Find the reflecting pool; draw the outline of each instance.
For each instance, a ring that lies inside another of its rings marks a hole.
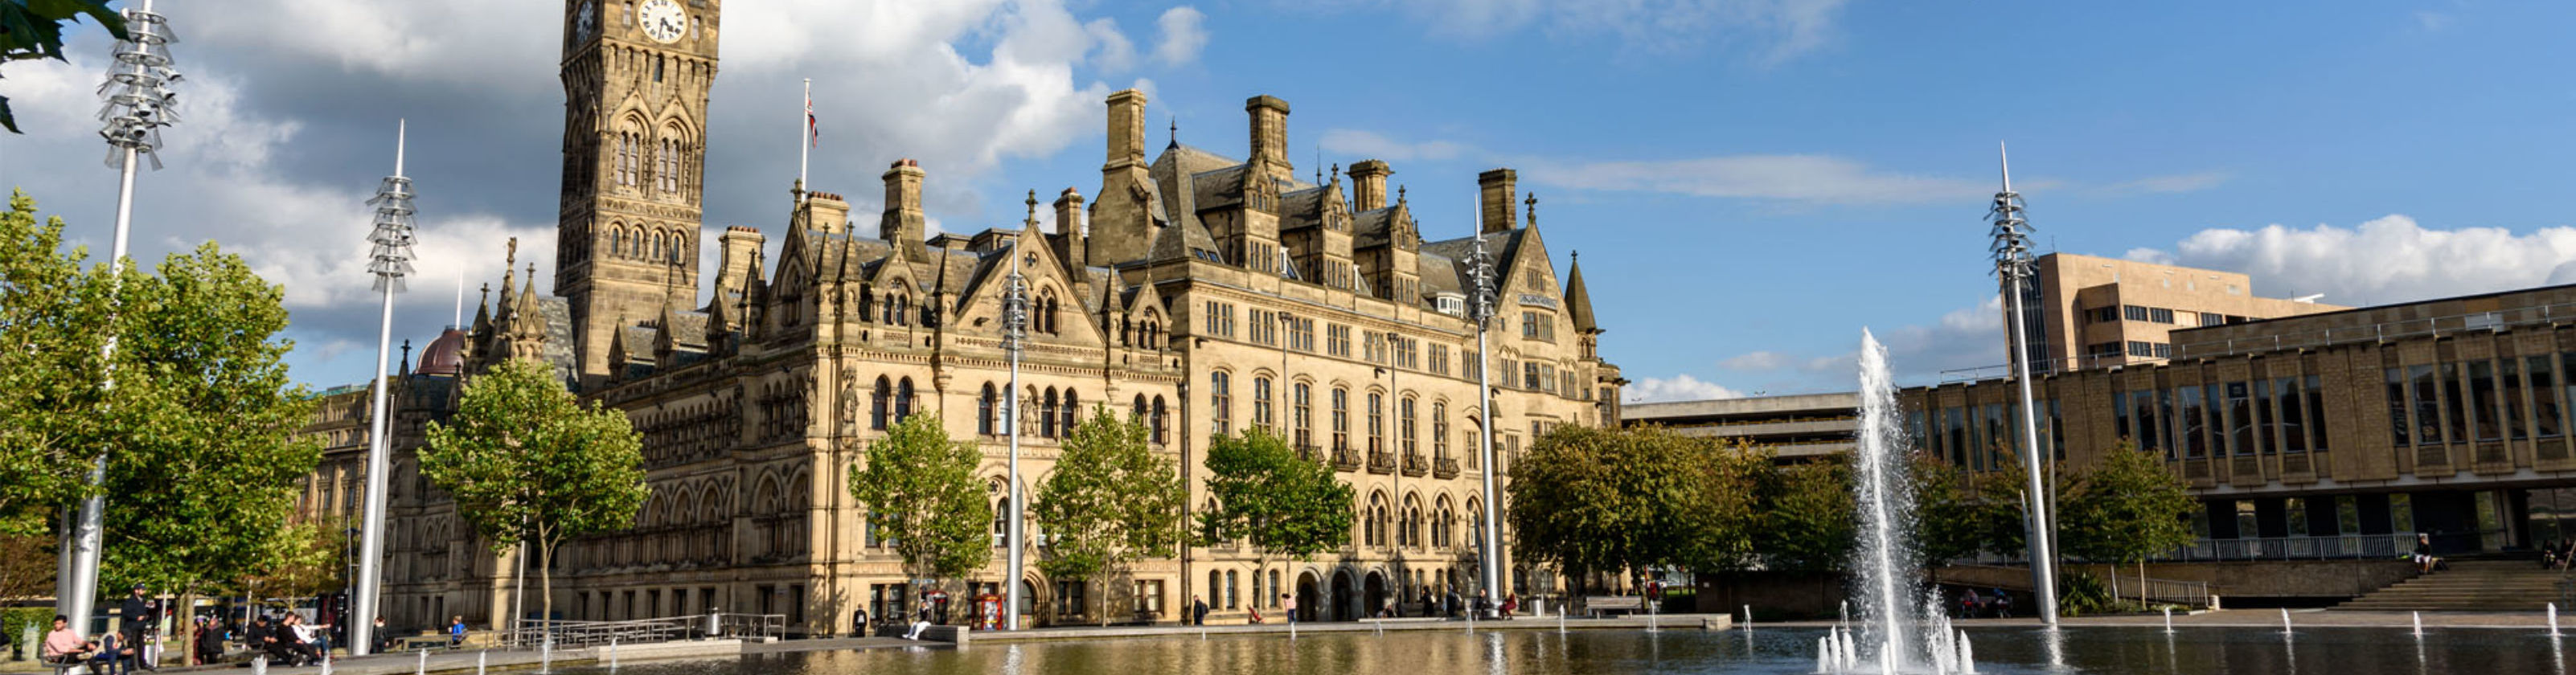
[[[750,655],[732,660],[641,664],[619,668],[618,675],[964,675],[1038,673],[1070,675],[1174,675],[1208,673],[1286,673],[1328,675],[1707,673],[1809,674],[1816,671],[1816,645],[1823,629],[1757,628],[1751,631],[1575,632],[1509,631],[1310,635],[1295,640],[1279,635],[1153,638],[1016,644],[982,643],[963,650],[919,648]],[[2385,674],[2566,675],[2565,645],[2538,630],[2438,629],[2419,641],[2402,628],[2302,628],[2285,637],[2277,628],[2189,627],[2169,635],[2156,627],[2065,627],[2054,642],[2038,628],[1968,628],[1976,650],[1977,672],[1989,674],[2046,673],[2193,675],[2252,674],[2381,675]],[[606,668],[565,672],[600,675]]]

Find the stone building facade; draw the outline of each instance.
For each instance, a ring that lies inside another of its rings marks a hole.
[[[440,336],[398,380],[386,608],[395,625],[422,627],[456,614],[483,625],[507,614],[520,561],[477,542],[415,468],[421,423],[449,414],[458,381],[507,358],[549,362],[581,396],[628,412],[641,432],[652,495],[632,530],[570,543],[551,560],[561,618],[623,619],[723,611],[786,614],[794,633],[847,634],[855,613],[899,614],[915,587],[847,490],[854,465],[896,419],[934,414],[955,438],[981,447],[990,498],[1003,509],[1033,496],[1075,419],[1097,406],[1150,423],[1154,446],[1183,472],[1190,514],[1209,506],[1199,461],[1208,436],[1268,427],[1357,488],[1356,527],[1340,550],[1257,574],[1249,550],[1222,543],[1139,564],[1130,578],[1087,585],[1024,575],[1024,613],[1038,622],[1175,621],[1194,596],[1207,598],[1218,622],[1274,613],[1291,593],[1304,620],[1352,619],[1427,590],[1473,593],[1485,471],[1507,482],[1510,459],[1553,425],[1616,423],[1620,371],[1600,358],[1598,327],[1577,265],[1560,275],[1510,169],[1481,174],[1483,230],[1426,240],[1386,162],[1361,161],[1320,185],[1298,179],[1287,154],[1288,103],[1266,96],[1250,99],[1248,159],[1173,143],[1148,156],[1143,93],[1119,91],[1106,99],[1107,151],[1096,201],[1068,188],[1013,227],[927,237],[920,164],[895,160],[882,175],[883,208],[873,228],[853,219],[849,199],[797,185],[778,260],[763,257],[764,232],[728,227],[710,289],[699,289],[696,251],[704,101],[714,71],[717,2],[685,2],[685,30],[639,26],[625,8],[576,0],[567,21],[565,186],[554,298],[540,293],[513,246],[499,296],[480,303],[472,326]],[[1009,369],[999,321],[1004,280],[1015,257],[1029,284],[1032,312],[1021,380],[1023,485],[1005,485]],[[1482,244],[1500,286],[1487,354],[1466,314],[1468,258]],[[999,520],[992,566],[964,581],[979,591],[1004,584]],[[1548,572],[1511,566],[1510,592],[1548,590]],[[1492,412],[1478,409],[1479,368],[1495,368]],[[1478,437],[1491,432],[1500,467],[1478,461]],[[346,463],[345,444],[324,465]],[[346,431],[322,419],[316,433]]]
[[[2175,330],[2171,360],[2048,374],[2034,381],[2044,441],[2060,459],[2079,467],[2123,446],[2162,456],[2205,505],[2201,543],[2173,557],[2236,559],[2394,557],[2411,549],[2415,533],[2429,533],[2441,553],[2513,550],[2576,537],[2576,450],[2571,450],[2570,373],[2576,361],[2576,286],[2559,286]],[[2016,430],[2018,389],[2012,380],[1994,379],[1910,389],[1901,394],[1917,446],[1975,473],[2012,465],[2023,440]]]

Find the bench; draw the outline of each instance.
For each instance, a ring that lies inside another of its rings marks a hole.
[[[1637,596],[1585,596],[1583,600],[1586,613],[1596,617],[1608,612],[1638,613],[1645,610],[1644,598]]]

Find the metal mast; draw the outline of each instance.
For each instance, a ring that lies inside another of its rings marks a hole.
[[[181,80],[167,45],[176,41],[164,17],[151,11],[152,0],[144,0],[139,8],[124,11],[128,37],[116,45],[107,79],[97,91],[105,102],[97,117],[105,124],[100,133],[110,147],[105,164],[121,170],[110,266],[119,279],[127,267],[127,256],[138,155],[151,160],[154,170],[163,167],[155,152],[162,144],[158,130],[177,122],[175,94],[166,86]],[[92,493],[82,500],[67,546],[62,547],[57,595],[60,612],[73,618],[71,629],[85,637],[96,598],[101,547],[105,448],[94,458],[88,478]],[[102,386],[113,389],[113,364],[118,342],[112,332],[100,356],[112,373]]]
[[[378,614],[389,463],[389,389],[394,381],[386,374],[394,293],[403,289],[403,278],[412,271],[413,220],[412,187],[403,170],[405,124],[399,122],[395,173],[382,181],[378,193],[368,203],[376,208],[373,231],[368,239],[373,245],[368,270],[377,277],[373,288],[381,294],[380,345],[371,409],[370,443],[363,498],[362,538],[359,571],[351,616],[342,620],[349,624],[351,654],[364,655],[372,651],[372,619]]]
[[[2019,381],[2020,421],[2025,435],[2024,462],[2027,478],[2026,513],[2027,543],[2039,613],[2045,624],[2052,627],[2058,624],[2058,608],[2048,527],[2051,495],[2045,489],[2042,477],[2049,454],[2043,446],[2038,429],[2033,392],[2031,358],[2023,312],[2024,288],[2034,275],[2029,239],[2030,225],[2025,221],[2023,200],[2010,186],[2008,155],[1999,142],[2002,188],[1995,196],[1990,211],[1992,243],[1990,247],[1998,276],[2003,283],[2008,331],[2008,363]]]
[[[1003,307],[1003,342],[1010,362],[1009,417],[1009,436],[1006,547],[1008,577],[1005,581],[1005,629],[1020,630],[1021,579],[1023,574],[1024,556],[1022,539],[1024,530],[1020,468],[1021,402],[1019,377],[1027,332],[1028,315],[1026,282],[1021,270],[1022,259],[1030,255],[1015,248],[1010,252],[1011,266],[1004,290]],[[1023,241],[1036,226],[1035,211],[1037,201],[1033,189],[1028,196],[1028,216],[1024,223]]]
[[[1484,245],[1483,227],[1480,221],[1469,270],[1473,287],[1468,312],[1477,327],[1479,392],[1481,487],[1484,497],[1481,516],[1484,524],[1479,533],[1481,583],[1491,606],[1499,606],[1500,555],[1498,509],[1499,495],[1496,491],[1495,475],[1499,468],[1494,455],[1493,440],[1497,417],[1493,410],[1488,333],[1495,310],[1495,276],[1490,257]]]

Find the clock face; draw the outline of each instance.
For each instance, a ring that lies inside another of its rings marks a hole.
[[[674,0],[648,0],[638,9],[638,23],[646,35],[657,42],[670,43],[680,39],[687,29],[688,19]]]
[[[596,25],[596,15],[592,3],[585,1],[576,12],[575,26],[576,26],[575,36],[577,40],[585,40],[594,33]]]

